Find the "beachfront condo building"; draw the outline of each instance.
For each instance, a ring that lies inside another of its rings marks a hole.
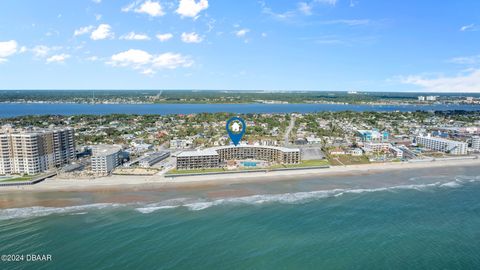
[[[169,157],[170,156],[170,152],[166,151],[162,151],[160,152],[155,152],[151,154],[140,159],[139,162],[138,162],[141,167],[148,168],[157,163]]]
[[[38,129],[16,129],[4,126],[0,132],[0,174],[25,174],[32,175],[59,168],[68,164],[75,159],[75,152],[74,129],[70,128]]]
[[[262,160],[280,164],[298,164],[301,160],[300,149],[296,148],[291,148],[267,146],[245,145],[240,145],[238,146],[225,146],[209,148],[203,150],[193,151],[184,151],[177,156],[177,169],[181,170],[196,169],[217,168],[222,167],[225,162],[231,160]]]
[[[467,155],[467,150],[468,144],[464,142],[450,140],[442,138],[429,136],[416,136],[416,143],[421,146],[425,148],[437,151],[448,153],[454,155]]]
[[[206,150],[189,151],[185,151],[181,153],[177,156],[177,163],[176,168],[179,170],[206,169],[211,168],[220,168],[220,159],[218,153],[212,149],[204,149]]]
[[[402,158],[404,154],[402,149],[396,147],[390,143],[373,143],[369,142],[371,143],[365,143],[363,147],[363,150],[367,153],[389,152],[397,158]]]
[[[92,146],[91,167],[93,172],[98,175],[106,175],[108,174],[121,164],[121,157],[122,147],[118,145],[96,145]]]
[[[479,152],[480,150],[480,136],[473,136],[472,139],[472,149],[477,152]]]
[[[370,130],[357,130],[357,134],[360,136],[362,141],[365,142],[387,142],[389,138],[389,133],[386,131],[381,132],[377,129],[374,129]]]

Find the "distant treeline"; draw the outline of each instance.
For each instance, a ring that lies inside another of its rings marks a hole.
[[[133,103],[137,102],[142,103],[253,103],[265,101],[271,101],[295,103],[318,102],[353,103],[384,102],[393,101],[402,102],[416,101],[419,95],[432,95],[432,93],[394,92],[361,92],[355,93],[327,91],[231,91],[209,90],[0,90],[0,102],[65,102],[88,103],[108,102],[123,103]],[[441,98],[458,98],[467,96],[480,97],[480,94],[463,94],[444,93],[440,94],[433,94]]]

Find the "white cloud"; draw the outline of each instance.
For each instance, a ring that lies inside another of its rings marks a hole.
[[[447,76],[427,77],[420,75],[413,75],[404,77],[400,77],[401,83],[419,86],[426,90],[434,92],[480,92],[480,69],[474,69],[467,72],[461,73],[455,76]]]
[[[193,61],[187,56],[181,54],[169,52],[157,55],[153,55],[145,51],[135,49],[131,49],[126,51],[113,55],[108,63],[113,66],[130,67],[136,70],[140,70],[142,74],[150,75],[155,73],[154,69],[175,69],[181,67],[189,67],[193,65]]]
[[[101,3],[103,1],[101,0],[93,0],[91,1],[97,4]]]
[[[86,60],[93,62],[97,61],[98,60],[100,59],[96,56],[89,56],[91,57],[87,57]]]
[[[50,51],[50,48],[44,45],[38,45],[31,49],[35,56],[40,58],[42,57],[46,57]]]
[[[266,14],[278,20],[286,21],[299,15],[299,14],[309,16],[313,14],[313,10],[315,6],[322,5],[326,5],[335,6],[338,0],[319,0],[301,1],[297,3],[297,8],[293,10],[288,10],[281,13],[274,12],[266,3],[264,0],[259,0],[259,3],[262,8],[262,13]]]
[[[208,4],[208,0],[199,0],[198,2],[195,0],[180,0],[179,5],[179,6],[176,11],[179,14],[184,17],[197,17],[198,14],[203,10],[207,9],[209,5]]]
[[[337,0],[314,0],[314,2],[324,4],[335,6],[337,2]]]
[[[8,60],[6,58],[16,53],[17,51],[18,44],[17,43],[15,40],[12,40],[8,41],[0,42],[0,62],[4,62]]]
[[[29,50],[34,54],[35,57],[39,58],[43,58],[48,56],[51,52],[56,51],[62,49],[62,47],[58,46],[49,47],[44,45],[38,45]]]
[[[166,52],[168,53],[164,53],[157,56],[153,59],[153,67],[160,68],[174,69],[178,67],[189,67],[193,65],[193,61],[187,57],[184,56],[180,54],[176,53]]]
[[[46,63],[62,63],[67,59],[71,57],[69,54],[61,53],[56,53],[55,55],[55,52],[63,49],[63,47],[59,46],[51,46],[51,47],[43,45],[38,45],[30,49],[23,47],[22,47],[20,51],[23,52],[28,51],[32,52],[35,58],[38,59],[46,59]]]
[[[141,50],[131,49],[127,51],[126,51],[116,54],[111,57],[111,62],[108,62],[111,64],[115,66],[130,66],[132,65],[136,67],[137,66],[145,65],[149,63],[151,61],[152,57],[148,52]]]
[[[100,24],[97,29],[93,30],[91,33],[90,38],[93,40],[100,40],[112,38],[114,37],[114,34],[111,30],[111,26],[107,24]]]
[[[95,17],[96,21],[100,21],[102,19],[102,15],[100,14],[95,14]]]
[[[455,57],[449,60],[448,62],[457,64],[468,65],[475,65],[480,64],[480,55],[475,55],[475,56],[457,57]]]
[[[140,33],[131,32],[127,34],[120,37],[120,39],[129,40],[150,40],[150,37],[148,35]]]
[[[460,31],[464,32],[469,31],[476,31],[480,30],[480,27],[476,26],[478,25],[473,24],[468,24],[470,25],[465,25],[460,28]]]
[[[185,32],[181,34],[181,38],[183,42],[188,43],[198,43],[202,42],[203,38],[201,37],[196,33],[195,32],[187,33],[185,33]]]
[[[274,12],[270,7],[268,7],[264,0],[260,0],[259,3],[262,8],[262,13],[266,14],[266,15],[270,16],[275,19],[283,21],[283,20],[287,20],[295,16],[295,12],[291,11],[287,11],[282,13],[278,13]]]
[[[320,23],[322,24],[329,25],[338,24],[342,24],[350,26],[352,26],[367,25],[371,23],[371,21],[367,19],[337,19],[339,20],[334,20],[324,21]]]
[[[169,40],[173,37],[173,34],[169,33],[165,33],[163,34],[158,34],[157,33],[156,38],[162,42]]]
[[[265,38],[265,36],[266,38],[268,34],[264,32],[260,34],[262,35],[261,36]]]
[[[208,28],[209,29],[205,32],[210,33],[215,27],[216,20],[212,18],[210,18],[210,19],[206,24]]]
[[[245,28],[243,29],[241,29],[235,32],[235,35],[238,37],[245,37],[248,32],[250,32],[250,30]]]
[[[95,27],[91,25],[89,26],[82,27],[74,31],[74,36],[78,36],[86,34],[91,32],[94,28]]]
[[[54,55],[48,58],[47,58],[46,62],[49,63],[63,63],[66,59],[70,58],[70,55],[66,54],[57,54],[59,55]]]
[[[156,73],[153,69],[149,68],[145,69],[140,72],[145,75],[152,75]]]
[[[128,12],[132,11],[136,13],[142,13],[150,15],[148,16],[156,17],[165,15],[165,13],[160,3],[148,0],[142,3],[140,1],[136,1],[127,6],[123,8],[122,9],[123,12]]]
[[[302,2],[298,3],[298,10],[302,13],[306,15],[312,15],[312,6],[305,2]]]

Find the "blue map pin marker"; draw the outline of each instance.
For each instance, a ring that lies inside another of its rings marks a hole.
[[[229,135],[230,139],[231,139],[235,146],[237,146],[240,141],[245,133],[246,129],[246,125],[244,120],[242,118],[238,117],[232,117],[227,121],[226,125],[226,129]]]

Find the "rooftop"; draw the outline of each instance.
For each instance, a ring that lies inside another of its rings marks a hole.
[[[215,156],[219,154],[214,150],[211,148],[207,148],[207,149],[192,151],[184,151],[177,155],[177,157],[184,157],[201,156]]]
[[[160,152],[156,152],[148,156],[144,157],[139,161],[142,162],[149,162],[156,159],[156,158],[164,156],[168,156],[170,153],[167,151],[162,151]]]
[[[433,139],[440,142],[451,143],[455,143],[468,144],[465,142],[458,141],[446,139],[438,137],[428,136],[421,136],[423,135],[417,137],[424,138]]]
[[[121,146],[117,145],[95,145],[93,146],[92,147],[92,156],[105,156],[113,154],[120,151],[122,148]]]
[[[0,130],[0,134],[24,135],[35,135],[42,134],[50,132],[55,132],[69,130],[73,130],[73,128],[71,127],[61,127],[41,128],[36,128],[38,127],[32,128],[14,128],[10,126],[6,125],[3,125]]]
[[[212,149],[216,150],[220,149],[233,148],[263,148],[274,149],[279,150],[283,152],[298,152],[301,150],[298,148],[293,148],[281,147],[271,146],[253,145],[248,145],[244,144],[246,145],[242,145],[234,146],[233,145],[225,146],[213,147]]]
[[[223,149],[234,148],[261,148],[274,149],[279,150],[283,152],[300,152],[300,148],[293,148],[279,147],[271,146],[249,145],[240,145],[236,146],[231,145],[227,146],[223,146],[208,148],[200,150],[192,151],[185,151],[179,154],[177,157],[199,156],[211,156],[218,155],[217,150]]]

